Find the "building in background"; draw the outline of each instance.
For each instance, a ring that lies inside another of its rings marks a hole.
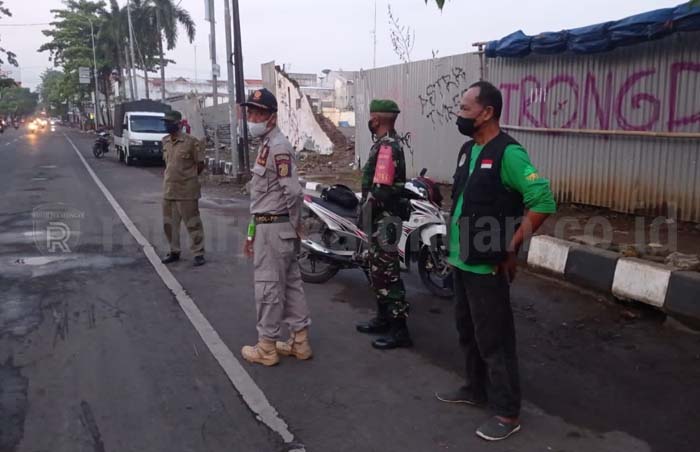
[[[194,95],[198,97],[203,107],[208,107],[214,105],[213,90],[213,80],[195,80],[183,77],[177,77],[175,78],[166,78],[165,83],[165,94],[166,100],[181,98],[185,96]],[[148,98],[154,100],[161,100],[161,79],[158,77],[148,78]],[[218,80],[217,87],[218,104],[223,104],[228,102],[228,95],[227,80]],[[146,98],[146,81],[142,74],[138,74],[134,79],[137,85],[135,90],[141,100]],[[251,92],[263,88],[262,80],[256,79],[246,79],[245,84],[246,96]],[[131,98],[130,91],[130,86],[127,78],[124,80],[127,99]],[[118,86],[115,81],[112,92],[119,93]]]

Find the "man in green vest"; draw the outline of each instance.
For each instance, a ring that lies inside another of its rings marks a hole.
[[[461,148],[454,177],[452,218],[450,223],[449,262],[454,268],[456,307],[456,324],[465,357],[466,384],[455,391],[435,394],[440,401],[491,407],[494,415],[476,430],[476,435],[491,442],[504,439],[522,429],[519,420],[521,397],[514,322],[510,301],[510,285],[516,274],[518,252],[526,238],[537,230],[549,215],[557,210],[548,179],[541,177],[521,145],[501,129],[499,123],[503,105],[501,92],[489,82],[481,81],[472,85],[462,96],[457,124],[460,134],[473,138]]]

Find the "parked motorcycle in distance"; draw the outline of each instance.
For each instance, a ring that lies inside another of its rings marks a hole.
[[[350,209],[324,198],[305,195],[304,200],[304,223],[308,236],[302,243],[299,261],[303,281],[310,283],[325,283],[343,269],[359,268],[369,277],[368,237],[358,224],[360,212],[358,207]],[[406,197],[410,199],[410,220],[402,222],[401,233],[397,246],[402,270],[409,271],[412,260],[417,262],[419,274],[424,284],[432,294],[441,298],[453,297],[452,270],[447,262],[448,250],[446,221],[440,209],[442,198],[434,182],[424,176],[427,170],[423,168],[420,177],[409,180],[405,185]]]
[[[96,158],[101,158],[105,153],[109,152],[110,138],[110,134],[107,132],[100,132],[93,145],[93,153]]]

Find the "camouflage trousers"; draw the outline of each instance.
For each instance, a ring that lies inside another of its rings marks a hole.
[[[369,252],[370,277],[377,301],[379,314],[384,313],[389,317],[394,319],[407,318],[409,310],[409,305],[405,299],[405,288],[400,276],[400,265],[397,245],[401,228],[400,224],[395,225],[387,225],[383,220],[373,225],[370,243]]]

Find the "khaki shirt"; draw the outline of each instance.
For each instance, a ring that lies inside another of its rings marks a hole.
[[[175,200],[188,200],[199,199],[201,195],[201,188],[198,176],[198,163],[204,162],[204,150],[200,141],[186,134],[180,132],[174,139],[169,135],[163,138],[163,156],[166,165],[164,175],[164,199]]]
[[[263,140],[258,151],[251,182],[251,214],[289,215],[292,226],[297,229],[301,222],[301,211],[303,191],[298,179],[294,149],[288,140],[276,126]]]

